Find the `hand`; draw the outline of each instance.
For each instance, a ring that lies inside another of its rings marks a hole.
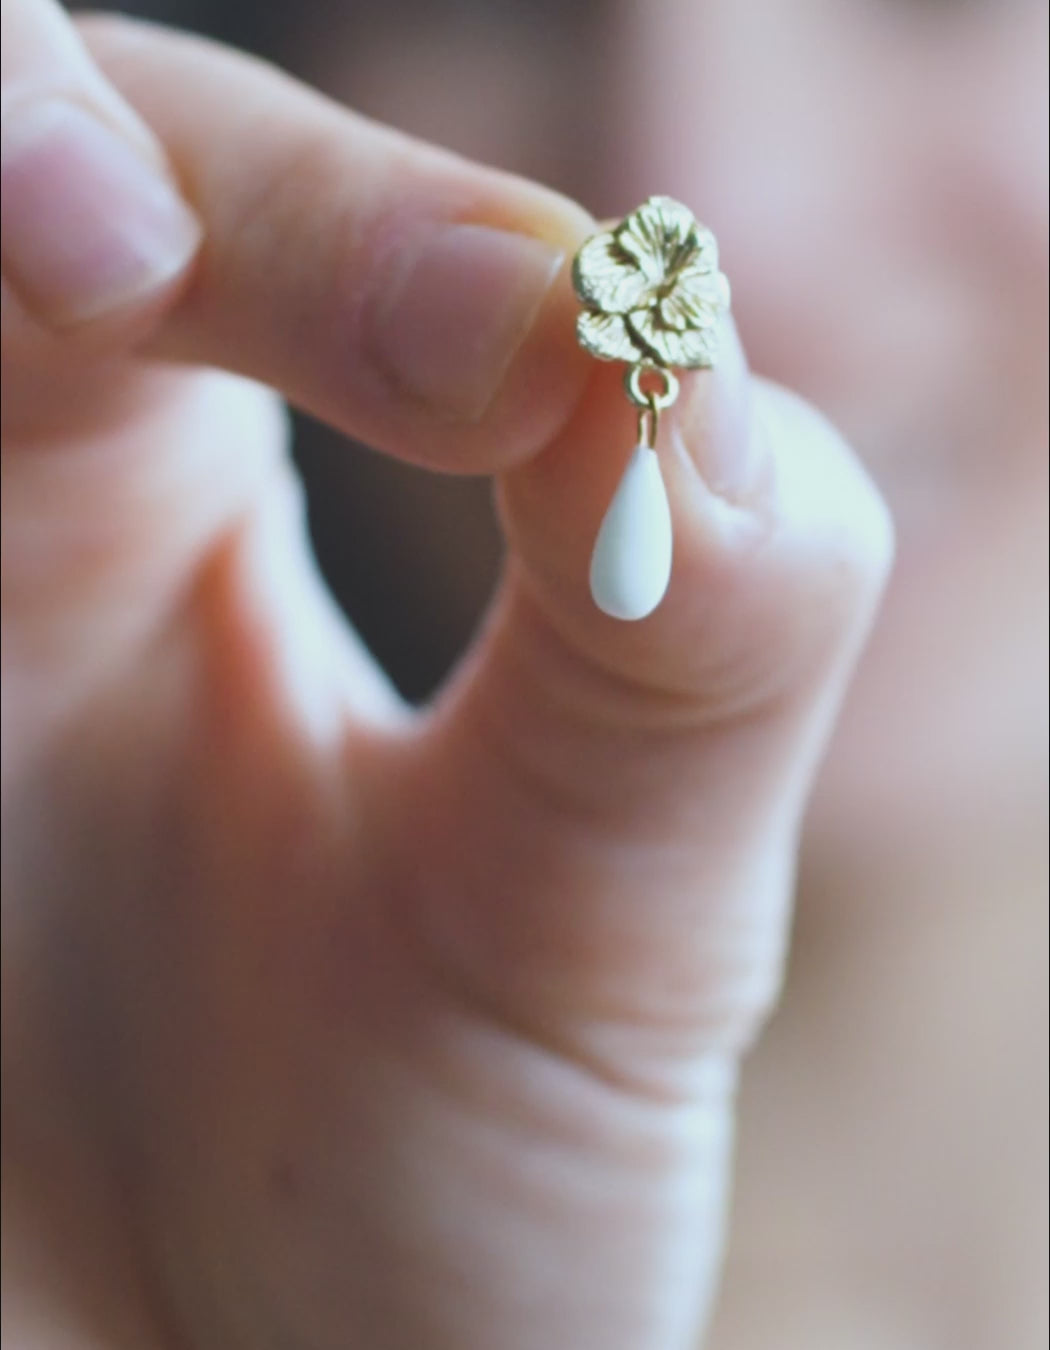
[[[586,594],[587,553],[634,434],[617,373],[576,349],[565,258],[595,225],[580,209],[547,191],[423,146],[343,111],[263,65],[204,42],[109,18],[74,26],[47,0],[4,4],[4,407],[5,1319],[19,1350],[185,1346],[200,1350],[554,1350],[679,1350],[696,1342],[718,1262],[736,1065],[778,988],[799,822],[810,780],[888,567],[890,530],[880,501],[835,432],[796,398],[748,377],[734,337],[718,372],[692,376],[661,434],[677,539],[671,592],[653,617],[633,626],[604,618]],[[381,450],[437,470],[495,474],[508,547],[507,568],[484,633],[434,708],[405,709],[326,598],[310,559],[281,408],[274,391]]]

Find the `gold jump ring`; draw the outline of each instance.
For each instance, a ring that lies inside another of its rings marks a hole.
[[[653,361],[638,361],[627,369],[624,381],[626,391],[630,399],[637,407],[657,413],[671,406],[678,397],[680,389],[679,381],[672,371]],[[649,375],[658,376],[663,382],[663,389],[647,390],[642,388],[642,379]]]

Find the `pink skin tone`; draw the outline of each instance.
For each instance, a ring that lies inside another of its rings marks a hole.
[[[642,108],[632,181],[643,181],[655,146],[657,180],[705,206],[725,242],[738,316],[754,365],[812,396],[854,440],[891,504],[899,533],[895,574],[810,809],[793,984],[745,1082],[736,1227],[715,1345],[832,1347],[847,1344],[1039,1344],[1046,1234],[1045,1079],[1046,890],[1047,166],[1046,8],[1037,4],[936,7],[746,1],[714,5],[662,4],[631,28],[625,47],[635,74],[671,61]],[[676,118],[719,133],[686,141],[671,134]]]
[[[374,37],[366,60],[315,58],[327,87],[355,94],[369,113],[430,133],[479,158],[589,183],[592,196],[614,213],[659,187],[691,203],[718,232],[752,366],[802,390],[830,413],[862,453],[895,513],[898,558],[876,630],[854,682],[807,816],[804,881],[787,998],[745,1075],[738,1194],[722,1313],[713,1345],[836,1347],[860,1342],[971,1345],[1036,1343],[1045,1253],[1045,1050],[1037,1037],[1046,978],[1047,18],[1044,4],[956,5],[760,0],[664,0],[595,8],[587,61],[557,79],[560,45],[535,28],[516,34],[512,70],[498,26],[421,34],[419,52]],[[472,119],[460,96],[468,69],[494,71],[505,115]],[[546,120],[565,121],[553,156]],[[556,99],[591,78],[591,96]]]
[[[719,1265],[738,1064],[778,993],[801,814],[887,576],[892,537],[881,499],[839,436],[802,401],[749,376],[732,331],[718,373],[689,380],[663,453],[677,537],[672,591],[645,626],[611,624],[586,598],[586,551],[619,469],[608,453],[624,425],[618,376],[576,352],[564,260],[594,223],[570,201],[383,132],[262,68],[175,35],[96,20],[83,51],[61,13],[42,1],[4,12],[5,1337],[25,1350],[107,1346],[415,1350],[691,1350],[709,1316]],[[857,440],[902,516],[902,568],[810,815],[796,982],[745,1079],[739,1211],[714,1347],[1028,1343],[1040,1275],[1029,1025],[1037,971],[1039,775],[1030,758],[1036,582],[1046,427],[1035,360],[1045,236],[1026,146],[1042,17],[960,18],[947,45],[889,15],[757,3],[616,10],[603,53],[649,92],[634,108],[640,159],[594,166],[612,198],[658,189],[711,205],[754,363],[823,402]],[[410,715],[326,600],[307,556],[280,411],[266,383],[342,430],[419,465],[495,474],[509,561],[486,633],[432,711]],[[32,107],[56,91],[112,131],[64,139]],[[719,115],[720,143],[672,134]],[[443,128],[416,99],[428,139]],[[784,140],[770,171],[769,126]]]
[[[1045,984],[1046,340],[1046,11],[1040,4],[946,8],[737,2],[629,7],[617,52],[630,78],[630,127],[604,171],[610,199],[632,201],[656,183],[698,205],[720,234],[753,364],[807,392],[853,436],[893,507],[898,527],[898,561],[874,639],[855,681],[808,819],[806,880],[788,999],[745,1078],[738,1209],[717,1346],[885,1344],[1036,1344],[1045,1249],[1045,1057],[1034,1034]],[[683,138],[681,125],[718,130]]]

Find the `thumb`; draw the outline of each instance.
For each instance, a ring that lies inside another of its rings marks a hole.
[[[193,213],[183,202],[159,144],[151,131],[96,68],[67,15],[51,0],[13,0],[3,6],[2,131],[3,322],[6,359],[54,335],[107,327],[116,317],[122,336],[153,302],[171,293],[197,249],[201,231]]]
[[[620,1080],[625,1074],[658,1090],[708,1051],[733,1054],[750,1038],[778,983],[799,823],[812,777],[888,569],[892,534],[884,506],[853,456],[827,422],[799,399],[749,376],[730,324],[719,367],[684,379],[680,405],[660,423],[660,457],[671,506],[675,553],[668,595],[650,617],[633,623],[611,619],[595,608],[587,588],[588,553],[634,441],[634,420],[615,373],[600,367],[571,425],[543,454],[505,475],[500,494],[512,561],[478,657],[462,675],[423,738],[408,782],[422,792],[415,808],[452,884],[427,888],[440,899],[424,918],[450,960],[490,1005]]]

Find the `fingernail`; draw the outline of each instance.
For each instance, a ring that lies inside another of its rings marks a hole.
[[[714,369],[697,372],[681,415],[675,422],[674,438],[694,462],[707,488],[716,495],[734,504],[746,504],[751,496],[763,489],[770,466],[765,437],[751,415],[747,363],[733,321],[725,318],[718,358]]]
[[[29,308],[48,325],[67,326],[108,313],[159,288],[185,266],[197,248],[201,234],[199,222],[161,172],[113,130],[73,102],[46,99],[18,109],[4,126],[1,179],[4,274]]]
[[[562,261],[561,252],[539,239],[480,225],[458,224],[439,226],[417,237],[395,263],[393,277],[375,310],[371,337],[374,357],[407,392],[444,413],[469,421],[478,420],[493,399],[514,356],[524,340]]]

